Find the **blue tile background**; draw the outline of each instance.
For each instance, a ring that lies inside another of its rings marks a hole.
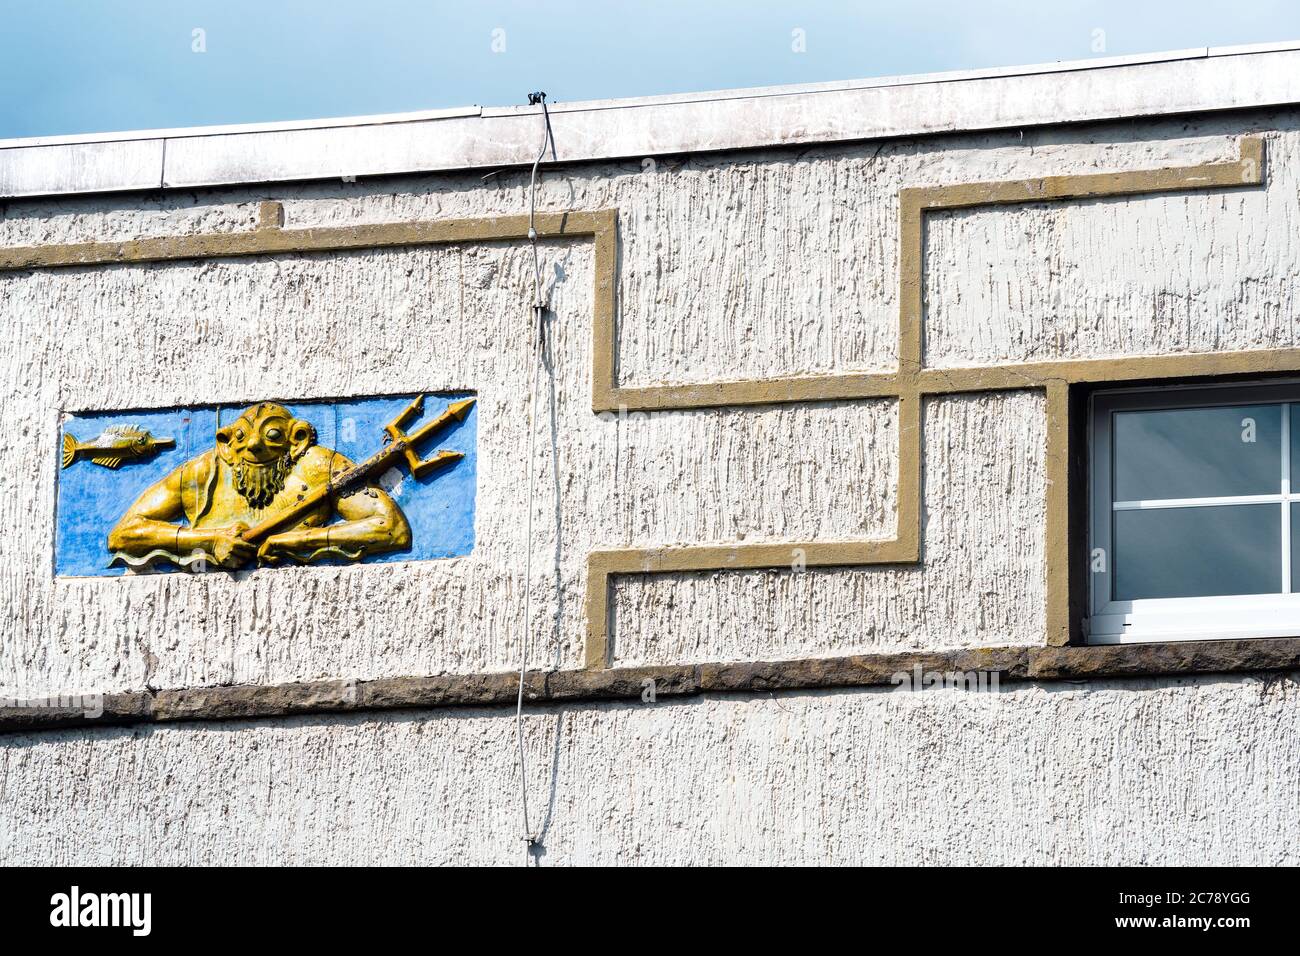
[[[184,408],[161,411],[96,413],[68,416],[62,429],[82,442],[96,438],[108,425],[129,424],[149,430],[156,437],[172,437],[177,445],[147,460],[123,463],[117,470],[106,469],[80,457],[68,469],[59,468],[55,546],[55,573],[70,576],[108,576],[125,574],[125,568],[107,566],[111,557],[104,545],[108,531],[143,490],[191,458],[213,447],[216,428],[236,419],[249,404]],[[440,449],[460,451],[466,456],[451,467],[417,481],[402,467],[400,483],[387,490],[404,512],[412,528],[411,549],[368,557],[364,563],[436,559],[468,554],[474,546],[477,403],[463,420],[419,448],[423,458]],[[413,395],[321,402],[280,402],[317,427],[318,443],[359,462],[380,449],[384,425],[397,416]],[[451,402],[470,397],[471,393],[426,395],[424,416],[407,426],[408,431],[440,414]]]

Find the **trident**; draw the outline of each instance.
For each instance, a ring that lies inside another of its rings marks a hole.
[[[325,502],[351,494],[372,477],[404,462],[413,476],[418,479],[450,465],[464,457],[462,452],[439,450],[431,457],[422,460],[415,449],[420,443],[446,429],[451,423],[463,421],[475,399],[471,398],[452,403],[436,418],[408,434],[402,429],[423,412],[424,395],[418,395],[399,415],[384,427],[384,446],[369,458],[338,474],[332,474],[326,483],[313,491],[298,496],[297,501],[287,509],[244,531],[240,537],[256,545],[269,536],[294,524]]]

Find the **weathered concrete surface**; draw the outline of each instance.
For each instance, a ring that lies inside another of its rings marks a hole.
[[[926,360],[933,367],[1295,347],[1300,340],[1296,291],[1300,267],[1300,138],[1289,132],[1267,136],[1267,188],[1177,196],[1156,203],[1144,198],[980,209],[931,215],[928,226]]]
[[[982,645],[1043,643],[1045,588],[1043,561],[1045,420],[1041,393],[1021,392],[951,397],[927,401],[924,410],[924,498],[923,562],[921,566],[636,576],[615,579],[613,662],[622,666],[761,659],[912,649],[929,650]],[[845,491],[871,499],[879,493],[871,480],[854,480]],[[829,445],[815,451],[837,459],[845,453],[841,445]],[[779,514],[779,497],[767,506]]]
[[[234,717],[256,692],[177,689],[355,680],[385,704],[418,705],[393,678],[416,677],[431,706],[454,685],[473,703],[500,702],[522,653],[529,258],[518,244],[0,274],[0,320],[15,333],[0,348],[0,695],[156,689],[173,720],[218,705]],[[1295,862],[1290,835],[1299,805],[1294,683],[1243,676],[1106,682],[1113,649],[1047,650],[1043,643],[1043,398],[1037,391],[937,398],[925,405],[924,567],[666,576],[616,582],[613,648],[618,665],[810,660],[709,671],[710,679],[752,696],[561,707],[528,717],[535,806],[550,806],[546,861]],[[628,386],[892,369],[897,361],[897,190],[901,187],[1188,164],[1233,157],[1242,132],[1263,131],[1271,160],[1266,188],[934,217],[927,255],[926,360],[955,367],[1010,359],[1293,345],[1297,125],[1292,115],[1264,114],[714,156],[568,167],[547,172],[538,203],[543,210],[619,208],[619,379]],[[447,562],[83,581],[50,576],[58,411],[424,390],[476,389],[481,410],[477,545],[471,556]],[[518,861],[509,714],[463,709],[21,735],[0,740],[0,858],[18,861]],[[555,315],[555,386],[544,394],[535,525],[533,667],[576,667],[588,548],[892,535],[897,502],[896,411],[890,400],[601,418],[590,413],[591,246],[578,241],[545,244],[542,264]],[[261,199],[282,199],[291,227],[512,214],[526,210],[526,176],[507,173],[5,205],[0,245],[20,245],[252,228]],[[752,694],[840,654],[964,649],[1024,658],[1027,676],[1055,680],[994,695],[850,691]],[[308,685],[297,703],[333,706],[339,687]],[[677,672],[683,694],[702,687],[704,669]]]
[[[522,248],[494,246],[6,275],[3,311],[15,318],[41,310],[58,317],[60,335],[26,337],[9,349],[8,401],[0,412],[0,458],[10,475],[32,475],[32,490],[3,500],[14,535],[4,538],[0,588],[10,611],[0,649],[4,690],[18,697],[61,691],[118,690],[504,670],[521,654],[526,500],[527,339],[517,329],[525,321],[529,278]],[[152,407],[206,401],[240,404],[269,395],[282,399],[467,388],[478,390],[481,417],[477,541],[473,555],[450,561],[348,568],[274,569],[245,573],[84,580],[50,577],[59,409]],[[548,247],[555,314],[555,386],[542,397],[535,539],[536,661],[576,667],[585,556],[593,543],[672,543],[756,537],[885,537],[893,532],[895,434],[892,405],[885,402],[764,409],[746,415],[720,410],[642,424],[637,417],[598,418],[589,409],[591,255],[584,243]],[[553,428],[560,461],[558,485],[549,444]],[[767,485],[773,497],[754,497],[757,484]]]
[[[352,255],[9,275],[0,278],[6,318],[40,313],[56,317],[58,334],[27,337],[6,351],[8,400],[0,408],[0,471],[24,493],[4,495],[2,508],[13,533],[4,539],[0,590],[5,607],[2,680],[20,694],[36,693],[47,680],[56,689],[129,689],[508,668],[518,656],[522,629],[523,467],[518,450],[526,446],[528,347],[511,326],[526,321],[527,274],[521,249],[500,247]],[[284,399],[462,389],[477,389],[482,417],[476,549],[465,559],[380,566],[96,579],[50,578],[58,409],[154,407],[205,401],[238,404],[269,397]],[[567,277],[553,290],[554,307],[568,320],[556,337],[559,431],[582,452],[583,470],[607,473],[609,453],[579,387],[589,365],[590,254],[576,245],[557,249],[552,262]],[[574,588],[584,552],[570,536],[560,572]],[[537,578],[539,620],[555,612],[554,590],[542,573]],[[555,553],[555,523],[541,518],[536,546],[540,557]],[[586,485],[572,484],[563,512],[581,514]],[[569,603],[563,635],[577,634],[576,604]],[[568,645],[555,652],[567,664],[579,658]],[[545,494],[538,508],[555,509],[554,494]]]
[[[954,690],[837,692],[559,708],[525,716],[530,794],[544,849],[542,865],[590,863],[857,863],[1296,864],[1294,821],[1300,791],[1300,729],[1293,717],[1300,694],[1294,676],[1264,680],[1246,677],[1021,686],[995,695]],[[462,710],[127,730],[73,731],[0,739],[0,858],[11,864],[182,863],[517,864],[522,861],[512,718],[506,711]]]
[[[3,498],[9,528],[0,586],[10,613],[0,624],[0,683],[16,694],[506,670],[518,661],[525,430],[527,255],[517,244],[9,274],[0,277],[0,315],[15,328],[49,315],[57,334],[17,336],[3,349],[5,402],[0,411],[0,470],[22,493]],[[632,385],[893,368],[896,361],[897,189],[901,186],[1197,162],[1232,156],[1240,132],[1263,127],[1278,157],[1293,134],[1286,118],[1269,116],[995,136],[720,157],[704,155],[655,166],[608,164],[547,172],[541,208],[620,208],[620,381]],[[478,548],[468,560],[431,565],[254,573],[247,580],[170,578],[124,582],[49,580],[57,410],[392,392],[422,388],[477,388],[483,412]],[[560,467],[559,585],[556,589],[555,483],[545,439],[537,515],[535,660],[574,665],[586,551],[590,547],[770,540],[783,536],[885,537],[892,533],[896,481],[892,404],[877,402],[598,419],[589,412],[590,245],[571,241],[542,250],[556,316],[556,430]],[[729,575],[623,583],[616,601],[626,661],[770,658],[910,646],[930,648],[1040,640],[1041,545],[1031,527],[1042,506],[1032,458],[1013,465],[995,455],[945,466],[964,488],[990,477],[998,491],[953,511],[928,488],[928,569]],[[263,190],[10,204],[0,222],[0,243],[24,244],[252,228]],[[526,207],[525,176],[507,174],[279,188],[289,226],[334,225],[516,213]],[[1037,398],[957,400],[1007,403],[983,426],[931,416],[926,439],[939,454],[953,443],[988,452],[1010,442],[1032,457]],[[1233,260],[1244,275],[1295,268],[1284,194],[1253,229],[1268,252]],[[1134,202],[1157,211],[1253,202],[1291,185],[1285,173],[1271,175],[1267,189],[1217,196],[1158,197]],[[962,583],[964,555],[977,555],[981,580]],[[984,275],[988,264],[970,252],[963,273]],[[942,341],[942,316],[927,327],[928,341]],[[366,595],[381,595],[386,609],[363,607]],[[558,609],[559,635],[546,625]]]

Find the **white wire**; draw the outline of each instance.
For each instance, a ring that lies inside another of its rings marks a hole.
[[[534,363],[530,392],[529,413],[528,468],[529,472],[528,489],[528,511],[526,533],[525,572],[525,626],[523,634],[515,719],[517,740],[521,799],[523,822],[523,839],[526,847],[525,866],[531,861],[531,851],[534,841],[529,818],[524,744],[522,726],[522,709],[531,633],[531,558],[533,547],[533,523],[535,475],[534,459],[535,451],[535,417],[537,380],[540,361],[539,356]]]
[[[531,829],[528,809],[525,755],[522,726],[522,713],[531,629],[531,563],[533,547],[533,519],[535,508],[535,472],[536,404],[537,384],[544,351],[543,303],[535,221],[537,176],[539,165],[551,140],[549,117],[546,111],[544,94],[540,94],[544,121],[544,133],[541,147],[532,167],[530,182],[529,237],[532,252],[534,285],[533,318],[536,324],[535,335],[530,337],[533,345],[533,363],[529,402],[527,459],[528,465],[528,511],[526,523],[525,580],[525,626],[523,635],[515,718],[518,753],[519,775],[525,849],[525,867],[530,863],[535,839]]]

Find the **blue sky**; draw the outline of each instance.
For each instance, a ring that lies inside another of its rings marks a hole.
[[[843,79],[1118,55],[1189,47],[1300,39],[1300,4],[1292,0],[1141,2],[1134,0],[901,0],[893,3],[750,0],[460,0],[3,0],[0,21],[0,138],[85,132],[300,119],[521,102],[529,90],[545,89],[553,100],[574,100]]]

